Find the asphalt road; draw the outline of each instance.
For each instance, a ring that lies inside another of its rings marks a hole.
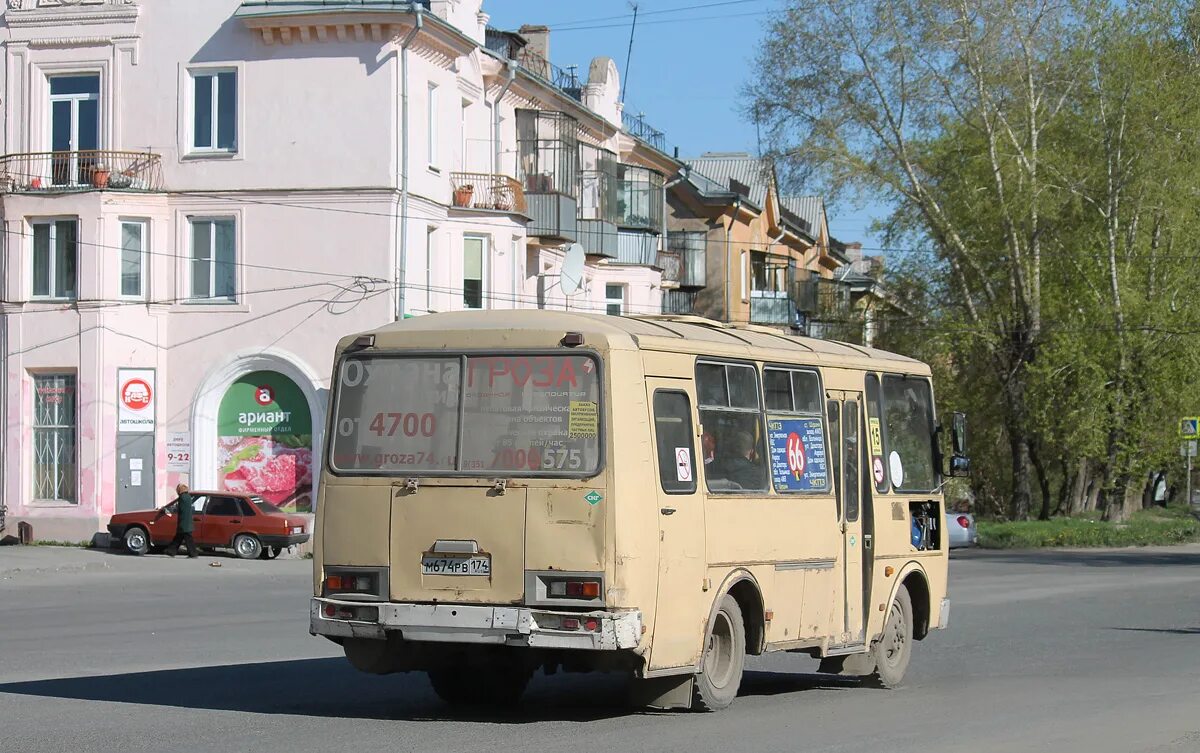
[[[243,562],[223,557],[194,561],[73,551],[59,568],[54,551],[0,549],[0,751],[321,750],[457,751],[901,751],[1185,753],[1200,748],[1200,547],[1097,552],[971,553],[952,559],[952,627],[918,644],[906,687],[890,692],[816,675],[814,659],[778,655],[752,662],[736,705],[719,714],[639,712],[623,707],[621,683],[609,676],[558,676],[535,679],[521,712],[503,715],[458,715],[439,703],[422,675],[366,676],[353,671],[333,644],[307,635],[308,561]]]

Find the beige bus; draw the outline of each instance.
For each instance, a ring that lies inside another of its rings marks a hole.
[[[310,631],[340,643],[353,666],[370,673],[427,671],[436,692],[449,703],[512,703],[536,670],[627,672],[639,702],[656,707],[723,708],[737,695],[746,655],[788,650],[819,657],[822,671],[864,676],[890,687],[902,681],[914,641],[947,624],[947,542],[941,528],[943,465],[928,366],[880,351],[692,317],[626,317],[539,311],[437,313],[345,338],[338,346],[317,513]],[[955,414],[953,467],[964,467],[960,415]]]

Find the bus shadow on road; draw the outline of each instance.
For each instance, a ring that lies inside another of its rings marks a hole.
[[[450,708],[435,697],[423,674],[373,676],[357,673],[341,657],[189,668],[7,683],[0,683],[0,693],[56,699],[241,712],[259,714],[377,720],[471,722],[495,724],[524,724],[550,721],[589,722],[648,713],[669,713],[633,708],[627,704],[624,678],[612,675],[560,675],[535,677],[521,706],[510,709],[483,708],[471,709]],[[854,682],[831,676],[759,671],[746,671],[740,696],[771,696],[820,688],[852,687]]]

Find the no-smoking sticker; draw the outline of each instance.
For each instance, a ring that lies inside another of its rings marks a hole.
[[[675,451],[677,475],[677,480],[681,482],[691,482],[693,475],[690,448],[686,447],[677,447]]]
[[[882,457],[875,456],[872,461],[873,476],[877,485],[884,483],[884,467]]]

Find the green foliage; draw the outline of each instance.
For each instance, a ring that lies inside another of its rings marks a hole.
[[[880,346],[922,359],[933,367],[940,411],[962,410],[970,415],[976,510],[997,517],[1023,518],[1038,508],[1030,499],[1036,470],[1055,499],[1071,485],[1081,461],[1110,518],[1127,516],[1151,470],[1179,471],[1174,419],[1200,412],[1200,295],[1194,294],[1196,261],[1200,261],[1200,204],[1194,179],[1200,172],[1200,81],[1196,10],[1168,0],[1130,4],[1109,0],[971,0],[949,5],[932,0],[849,0],[843,3],[790,0],[786,14],[772,23],[760,54],[760,76],[749,92],[755,116],[764,123],[783,174],[796,182],[817,181],[830,192],[890,201],[895,210],[884,226],[891,244],[912,245],[916,250],[889,266],[888,287],[908,316],[887,323]]]
[[[1168,545],[1200,541],[1200,522],[1181,508],[1159,509],[1135,512],[1127,523],[1114,523],[1100,520],[1098,515],[1069,518],[1064,517],[1043,521],[978,522],[979,544],[983,548],[1004,549],[1025,549],[1051,547],[1115,547]]]

